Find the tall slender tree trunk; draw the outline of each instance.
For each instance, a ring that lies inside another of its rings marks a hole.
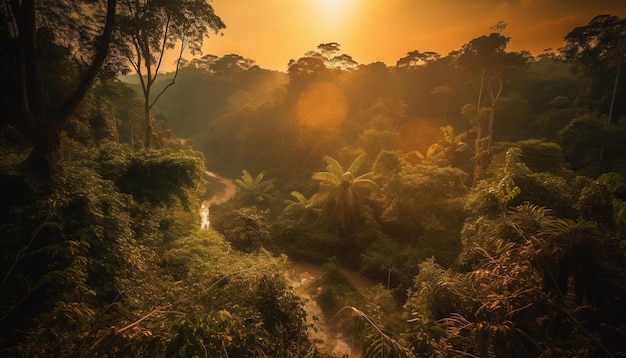
[[[476,109],[476,126],[475,153],[474,172],[472,186],[475,186],[480,179],[482,179],[483,173],[482,163],[483,159],[482,142],[482,122],[480,112],[482,99],[482,95],[484,86],[484,80],[485,70],[482,68],[479,92]]]
[[[488,136],[487,146],[486,150],[487,154],[490,154],[493,140],[493,131],[495,116],[495,112],[497,103],[501,94],[503,88],[503,84],[501,78],[499,80],[499,87],[497,92],[494,96],[493,92],[491,92],[491,106],[489,115]]]
[[[145,147],[146,149],[151,148],[151,140],[153,136],[152,115],[150,105],[150,91],[148,87],[145,93],[145,99],[144,108],[145,112],[146,132],[146,136]]]
[[[618,85],[619,78],[621,67],[621,63],[619,63],[616,72],[611,101],[607,121],[607,129],[612,125],[612,121],[614,107]],[[606,146],[605,141],[602,141],[599,157],[600,166],[605,159],[605,154]]]
[[[612,124],[612,120],[613,112],[616,96],[618,85],[619,77],[620,75],[621,63],[619,63],[616,72],[615,80],[613,90],[609,111],[607,124],[610,126]]]

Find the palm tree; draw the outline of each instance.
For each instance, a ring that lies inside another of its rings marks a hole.
[[[306,218],[312,216],[319,216],[321,209],[321,204],[320,196],[317,194],[312,195],[308,200],[303,194],[297,191],[292,191],[291,196],[297,200],[288,200],[290,199],[284,201],[286,205],[287,205],[283,211],[284,214],[288,216],[300,216],[299,223],[303,221]]]
[[[364,189],[378,189],[377,184],[371,180],[372,172],[355,177],[355,173],[359,170],[367,154],[363,153],[356,158],[345,171],[338,161],[329,156],[325,156],[324,160],[327,164],[327,171],[314,173],[312,179],[320,181],[320,190],[319,194],[322,199],[327,199],[322,212],[329,214],[331,224],[335,225],[342,230],[351,230],[357,222],[360,215],[360,199],[357,191]]]
[[[436,143],[430,146],[427,152],[427,157],[433,157],[444,160],[448,164],[452,164],[458,154],[464,152],[468,146],[466,142],[464,142],[467,132],[456,135],[453,126],[448,125],[440,128],[443,138]]]
[[[235,181],[239,187],[239,190],[236,197],[238,200],[245,201],[249,200],[254,203],[266,203],[272,199],[271,192],[274,191],[274,185],[275,179],[263,180],[265,175],[264,171],[260,173],[254,178],[252,176],[247,170],[243,170],[241,179],[235,179]]]

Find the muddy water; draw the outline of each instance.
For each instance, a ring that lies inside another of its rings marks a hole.
[[[353,350],[349,343],[347,338],[334,332],[325,321],[323,312],[316,302],[314,298],[312,283],[321,278],[325,272],[321,267],[316,265],[302,262],[290,262],[290,267],[284,274],[289,285],[293,286],[297,295],[303,299],[304,303],[304,308],[307,314],[307,323],[315,325],[316,330],[309,329],[309,337],[312,339],[318,339],[323,341],[318,347],[321,351],[337,356],[353,356]],[[361,289],[373,286],[373,282],[369,280],[358,272],[342,267],[339,268],[341,273],[350,283],[356,289]],[[318,320],[313,320],[315,316]]]

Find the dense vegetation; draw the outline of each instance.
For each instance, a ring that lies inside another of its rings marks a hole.
[[[444,357],[623,356],[626,352],[626,180],[624,78],[620,74],[625,44],[626,20],[604,14],[567,34],[565,48],[537,55],[507,51],[508,38],[498,31],[472,40],[448,55],[413,50],[391,67],[381,63],[359,64],[332,42],[324,45],[289,63],[287,73],[262,69],[241,55],[207,56],[180,63],[177,71],[157,77],[134,68],[150,85],[115,75],[124,72],[124,59],[155,55],[132,53],[130,39],[146,34],[122,21],[131,14],[119,13],[120,29],[107,34],[111,12],[83,21],[103,24],[101,37],[118,47],[85,47],[100,63],[75,56],[78,44],[59,42],[59,28],[41,28],[36,36],[14,18],[18,30],[2,25],[2,49],[41,51],[34,58],[30,52],[2,51],[3,88],[0,175],[2,202],[0,220],[0,350],[3,356],[139,356],[321,357],[329,355],[315,339],[303,303],[283,275],[293,260],[322,266],[326,274],[314,283],[312,297],[340,335],[345,327],[354,328],[353,351],[368,356]],[[211,228],[200,229],[201,201],[221,191],[220,182],[205,174],[205,166],[235,180],[238,192],[231,201],[211,208]],[[376,284],[368,288],[356,287],[341,274],[346,267],[360,272]],[[203,8],[202,29],[219,30],[223,25],[211,9]],[[37,9],[37,14],[53,18],[66,8]],[[76,95],[77,84],[91,89]],[[2,19],[12,19],[5,8]]]

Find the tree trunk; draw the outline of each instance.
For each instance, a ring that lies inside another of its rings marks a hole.
[[[607,123],[609,127],[612,123],[612,119],[614,106],[616,95],[618,84],[621,66],[621,63],[619,63],[616,72],[615,81],[610,106]]]
[[[29,126],[31,133],[31,139],[33,150],[29,158],[36,169],[45,175],[54,175],[57,171],[60,147],[60,137],[54,114],[51,108],[44,85],[44,82],[39,63],[39,56],[37,48],[36,31],[36,16],[34,0],[24,0],[22,4],[22,16],[19,30],[20,64],[21,100],[22,116]]]
[[[149,97],[150,95],[149,88],[148,88],[145,93],[145,101],[144,105],[145,115],[146,129],[146,133],[145,148],[147,149],[151,148],[152,143],[151,142],[151,141],[153,134],[152,118]]]
[[[40,66],[40,55],[37,48],[37,36],[35,0],[24,0],[21,5],[21,12],[17,5],[13,11],[17,14],[21,15],[18,21],[18,55],[20,70],[21,115],[30,127],[33,148],[30,159],[35,168],[45,175],[50,176],[58,173],[58,165],[60,158],[60,137],[59,122],[64,120],[72,114],[86,94],[108,54],[110,37],[113,32],[117,0],[108,0],[105,26],[96,46],[96,51],[93,61],[69,98],[56,109],[53,108],[48,96]]]
[[[481,103],[484,84],[484,78],[485,72],[484,68],[481,72],[481,78],[479,92],[476,109],[476,126],[475,153],[474,172],[472,186],[474,186],[477,184],[478,180],[482,179],[483,174],[482,161],[482,123],[480,111],[480,107]]]
[[[612,124],[613,110],[614,108],[615,100],[618,87],[619,75],[620,75],[621,63],[619,63],[616,72],[615,80],[613,90],[609,111],[607,121],[607,130]],[[606,152],[606,146],[605,141],[602,141],[599,156],[599,162],[601,166],[604,160],[605,162],[606,155],[605,150]],[[608,167],[603,170],[608,171]]]
[[[490,154],[492,145],[494,121],[495,117],[495,113],[497,102],[501,94],[503,88],[503,84],[501,78],[499,80],[499,88],[497,92],[494,97],[493,91],[491,94],[491,105],[489,118],[488,133],[488,139],[487,146],[486,150],[487,154]]]

